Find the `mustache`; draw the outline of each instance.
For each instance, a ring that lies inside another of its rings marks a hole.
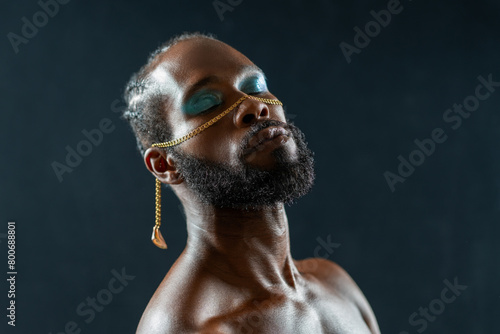
[[[261,130],[271,126],[280,126],[284,128],[289,131],[290,131],[290,135],[292,135],[292,133],[290,125],[286,123],[280,121],[274,120],[264,120],[266,121],[259,122],[252,124],[249,131],[245,137],[243,139],[239,148],[240,155],[242,156],[252,137],[256,135]]]

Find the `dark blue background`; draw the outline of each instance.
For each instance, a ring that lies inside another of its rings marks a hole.
[[[427,333],[498,333],[497,317],[500,311],[499,265],[500,177],[500,88],[455,130],[442,120],[443,112],[473,93],[480,75],[500,81],[500,2],[492,0],[468,1],[401,0],[403,10],[348,64],[338,45],[343,41],[353,44],[354,26],[362,27],[373,18],[369,11],[386,9],[388,1],[244,1],[225,13],[221,22],[211,1],[70,1],[15,54],[6,34],[21,34],[22,16],[30,19],[40,8],[35,0],[5,1],[0,5],[1,57],[0,139],[2,143],[0,233],[7,233],[7,220],[17,221],[17,327],[11,329],[3,312],[1,327],[13,333],[60,333],[68,321],[75,321],[84,333],[133,333],[145,307],[163,277],[183,249],[186,239],[185,223],[174,193],[164,191],[164,234],[170,249],[159,251],[149,240],[154,220],[154,179],[144,166],[129,127],[110,106],[121,97],[126,80],[146,61],[147,54],[174,34],[187,31],[211,32],[246,55],[267,73],[270,90],[283,101],[316,154],[317,180],[312,192],[288,209],[292,255],[297,259],[312,257],[320,237],[341,244],[328,258],[343,266],[363,290],[377,317],[382,333],[416,332],[421,326],[410,326],[408,317],[440,296],[446,278],[469,287],[426,328]],[[382,174],[387,171],[397,172],[399,154],[407,158],[416,147],[413,140],[427,138],[437,126],[444,129],[449,138],[392,193]],[[104,117],[110,119],[115,129],[59,183],[51,165],[55,161],[64,163],[67,145],[73,148],[84,138],[82,131],[96,128]],[[89,323],[75,312],[78,305],[108,286],[112,269],[122,270],[136,277]],[[7,262],[6,238],[1,238],[0,258]],[[7,308],[7,286],[1,285],[1,307]]]

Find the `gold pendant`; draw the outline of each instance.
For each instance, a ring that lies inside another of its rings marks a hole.
[[[152,237],[151,238],[153,243],[158,247],[162,249],[167,249],[167,245],[159,229],[160,226],[156,225],[155,225],[153,229]]]

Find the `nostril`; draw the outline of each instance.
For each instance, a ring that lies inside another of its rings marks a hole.
[[[254,115],[252,114],[248,114],[244,116],[242,120],[243,120],[244,123],[250,123],[254,117]]]
[[[269,110],[267,108],[263,108],[260,114],[260,117],[265,117],[269,115]]]

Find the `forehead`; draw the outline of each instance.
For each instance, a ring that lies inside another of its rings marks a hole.
[[[215,40],[200,38],[196,38],[185,41],[181,41],[167,50],[159,59],[159,64],[153,74],[155,76],[169,78],[169,81],[174,81],[179,88],[185,88],[202,78],[213,75],[222,78],[233,78],[238,75],[241,70],[250,66],[255,66],[248,58],[238,51],[225,43]],[[167,72],[162,74],[161,72]]]

